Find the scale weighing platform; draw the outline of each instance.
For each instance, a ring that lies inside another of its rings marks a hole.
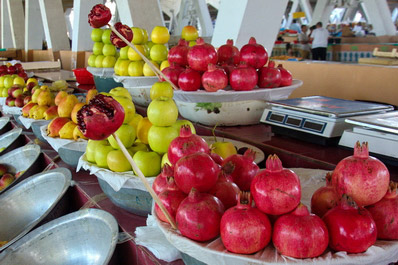
[[[385,113],[346,118],[346,122],[355,126],[351,129],[345,130],[338,145],[352,148],[355,145],[356,141],[364,142],[368,142],[370,152],[381,155],[382,157],[398,163],[398,111],[393,111]]]
[[[309,97],[295,98],[270,102],[267,108],[265,109],[260,121],[271,125],[274,133],[285,135],[309,142],[326,145],[333,144],[337,144],[344,131],[355,126],[344,121],[348,118],[369,114],[382,113],[393,110],[393,106],[381,104],[340,99],[321,96],[311,96]]]

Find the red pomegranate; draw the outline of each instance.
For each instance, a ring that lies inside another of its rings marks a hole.
[[[116,100],[109,96],[106,96],[102,94],[98,94],[92,99],[88,105],[84,105],[77,113],[77,124],[80,130],[83,134],[86,137],[93,140],[102,140],[107,138],[119,128],[123,123],[125,115],[123,107]]]
[[[262,67],[267,63],[268,59],[268,54],[266,50],[261,44],[257,44],[256,40],[253,36],[249,39],[249,43],[243,46],[240,51],[240,61],[246,62],[248,66],[250,66],[256,69],[258,69]]]
[[[199,37],[196,41],[196,45],[192,46],[189,51],[187,55],[187,58],[189,66],[193,69],[197,71],[203,72],[207,70],[208,64],[216,64],[217,62],[217,53],[215,49],[211,44],[205,43],[203,39]]]
[[[214,92],[225,88],[228,84],[228,77],[224,70],[222,68],[218,68],[214,65],[209,63],[208,70],[202,74],[202,84],[206,91],[210,92]]]
[[[265,213],[273,215],[279,215],[287,213],[295,209],[300,202],[301,196],[301,188],[300,181],[297,175],[291,170],[283,168],[280,160],[277,155],[270,155],[266,162],[266,169],[259,172],[252,181],[250,190],[257,207],[258,208]]]
[[[259,170],[258,166],[254,161],[256,153],[252,149],[247,149],[243,155],[237,154],[232,155],[224,159],[222,166],[222,171],[228,176],[232,177],[233,182],[237,184],[239,188],[243,191],[250,191],[250,186],[253,179]]]
[[[207,193],[201,193],[195,189],[192,189],[189,194],[181,203],[177,210],[176,219],[177,226],[182,235],[191,239],[202,242],[216,238],[220,233],[220,224],[221,218],[224,212],[224,207],[219,199]]]
[[[346,196],[343,196],[339,205],[328,211],[322,218],[328,228],[329,234],[329,247],[336,251],[345,251],[348,253],[360,253],[365,251],[376,242],[377,232],[376,224],[371,215],[365,208],[356,205],[356,203],[350,198]]]
[[[232,65],[236,65],[239,63],[240,59],[240,54],[239,49],[235,46],[233,45],[233,41],[232,39],[228,39],[225,44],[219,47],[217,51],[218,59],[218,64],[220,65],[227,64]]]
[[[177,210],[182,201],[188,196],[180,190],[165,190],[158,194],[159,198],[170,215],[173,219],[175,219]],[[168,221],[164,214],[161,210],[157,203],[156,205],[155,203],[155,211],[158,218],[164,222],[168,222]]]
[[[340,198],[335,189],[331,184],[331,177],[332,173],[328,172],[326,175],[326,186],[322,187],[321,187],[315,191],[311,198],[311,212],[315,214],[320,217],[324,217],[322,216],[328,211],[333,208],[337,205]]]
[[[177,45],[171,48],[168,53],[168,60],[170,64],[174,63],[184,67],[188,65],[187,56],[187,54],[189,50],[188,43],[186,40],[182,39],[180,39]]]
[[[266,214],[263,213],[253,206],[249,195],[241,196],[250,198],[240,198],[237,205],[227,210],[223,215],[221,219],[220,229],[221,239],[226,249],[231,252],[242,254],[252,254],[262,249],[268,245],[271,239],[272,229],[271,224]]]
[[[275,68],[275,64],[272,60],[268,63],[268,67],[263,67],[259,69],[258,76],[259,74],[258,81],[258,87],[263,88],[272,88],[279,87],[281,84],[282,80],[282,76],[281,72],[279,68]]]
[[[88,16],[88,22],[92,28],[100,28],[108,24],[111,19],[112,15],[110,9],[104,5],[102,4],[98,4],[94,6],[93,7]]]
[[[128,26],[121,23],[122,22],[117,22],[114,26],[114,27],[127,41],[131,42],[133,38],[133,33],[132,29]],[[126,46],[127,46],[127,44],[113,32],[112,32],[110,36],[110,41],[111,39],[112,44],[118,48],[122,48]]]
[[[238,198],[240,191],[239,187],[233,182],[224,175],[226,174],[221,171],[219,175],[219,177],[216,183],[208,192],[208,193],[213,195],[219,199],[223,204],[226,210],[236,205],[238,201]]]
[[[291,85],[293,80],[292,75],[290,71],[284,68],[282,64],[279,64],[278,67],[281,73],[281,82],[280,86],[282,87],[285,86],[289,86]]]
[[[207,192],[214,186],[218,179],[218,175],[220,171],[220,166],[214,162],[208,153],[198,152],[192,154],[184,156],[175,164],[174,177],[177,185],[184,193],[189,193],[192,188],[194,188],[201,192]]]
[[[377,230],[377,238],[385,240],[398,240],[398,182],[390,182],[389,190],[383,198],[379,201],[372,205],[367,206],[366,208],[372,216],[376,224]]]
[[[183,68],[177,64],[173,63],[171,63],[170,66],[163,69],[162,72],[175,86],[178,86],[178,80],[180,75],[184,70],[184,68]],[[166,81],[163,77],[159,77],[160,81]]]
[[[178,78],[178,86],[181,90],[186,91],[197,91],[201,86],[201,74],[197,71],[190,68],[188,68],[181,72]]]
[[[312,258],[321,255],[327,248],[329,241],[329,236],[327,228],[321,218],[314,214],[310,214],[306,206],[300,203],[293,212],[280,216],[274,224],[273,229],[272,240],[275,247],[280,254],[291,257],[303,259],[304,258]]]
[[[163,167],[161,172],[155,179],[152,185],[152,187],[156,194],[158,194],[165,190],[177,190],[178,188],[175,183],[173,176],[174,175],[174,171],[173,167],[166,163]],[[172,180],[170,179],[173,178]]]
[[[390,178],[389,172],[386,166],[379,160],[369,155],[368,145],[366,142],[361,145],[358,141],[354,148],[354,155],[345,158],[338,163],[332,175],[332,184],[340,196],[346,194],[354,199],[355,202],[360,206],[365,206],[373,204],[383,198],[387,191],[389,186]]]
[[[209,153],[210,151],[209,147],[206,141],[201,137],[195,134],[192,134],[190,126],[185,125],[180,128],[180,135],[174,139],[172,141],[169,146],[168,151],[168,158],[171,164],[175,165],[179,159],[187,155],[199,152]]]
[[[256,70],[252,67],[248,66],[244,63],[241,63],[238,67],[232,70],[229,75],[229,82],[232,88],[236,91],[245,91],[252,90],[257,84],[258,80],[258,76]]]

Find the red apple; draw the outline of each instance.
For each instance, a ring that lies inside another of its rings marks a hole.
[[[24,97],[23,95],[19,95],[19,96],[15,98],[15,106],[18,107],[23,107],[24,105]]]
[[[5,173],[0,179],[0,190],[3,190],[4,189],[12,183],[15,179],[15,178],[12,174],[8,173]]]
[[[32,97],[30,96],[25,96],[24,99],[23,104],[24,102],[24,106],[25,105],[31,101]]]
[[[6,99],[6,105],[11,107],[15,106],[15,98],[11,97],[13,96],[8,96]]]
[[[12,66],[9,66],[7,69],[7,73],[11,75],[16,73],[17,70],[16,67]]]
[[[5,164],[0,164],[0,177],[4,175],[6,172],[7,174],[8,168]]]
[[[18,96],[23,94],[23,92],[22,88],[18,85],[13,85],[8,91],[9,96],[11,96],[15,98],[19,97]]]
[[[3,73],[7,74],[7,66],[5,65],[0,65],[0,73],[3,74]]]
[[[33,88],[36,84],[33,82],[29,82],[26,86],[26,87],[28,91],[32,91]]]
[[[17,63],[15,65],[14,63],[14,67],[19,71],[17,72],[24,72],[24,71],[23,67],[21,63]]]

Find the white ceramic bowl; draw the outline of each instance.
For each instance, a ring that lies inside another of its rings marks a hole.
[[[123,87],[127,89],[131,95],[134,103],[143,106],[148,106],[151,101],[150,96],[150,89],[155,82],[159,81],[158,77],[154,76],[145,76],[135,77],[123,76],[113,75],[114,81],[123,83]]]
[[[203,90],[191,92],[183,91],[179,90],[174,92],[174,99],[178,107],[180,115],[189,120],[211,126],[217,125],[220,126],[231,126],[257,124],[260,120],[268,101],[287,99],[293,90],[301,86],[303,82],[299,80],[294,80],[291,86],[269,89],[255,89],[251,91],[220,90],[216,92],[208,92]]]

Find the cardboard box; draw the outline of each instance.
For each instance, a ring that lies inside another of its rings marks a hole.
[[[398,78],[396,66],[363,65],[359,64],[345,64],[334,62],[322,62],[318,61],[314,62],[308,61],[297,62],[293,61],[281,61],[284,67],[290,71],[295,79],[303,80],[303,85],[292,92],[290,98],[318,95],[333,97],[351,100],[366,100],[386,103],[398,106],[397,88]]]
[[[61,68],[64,70],[68,70],[70,71],[76,68],[80,68],[85,67],[85,53],[84,51],[74,52],[67,50],[62,50],[55,53],[60,56],[59,57],[61,61]]]

